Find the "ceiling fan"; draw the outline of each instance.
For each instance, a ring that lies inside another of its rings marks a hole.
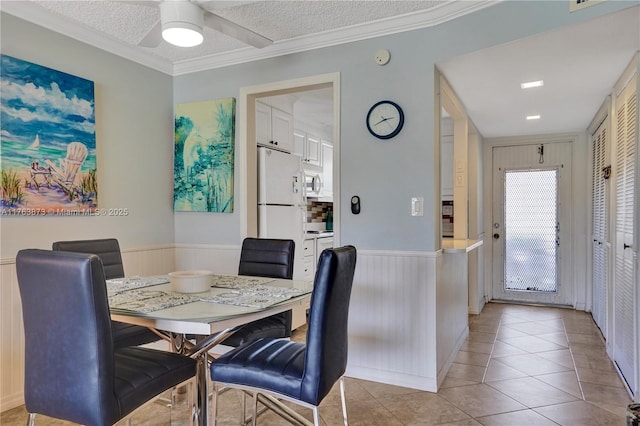
[[[233,6],[254,2],[252,1],[214,1],[180,0],[162,0],[158,1],[126,1],[128,3],[150,7],[160,7],[160,18],[137,45],[144,47],[156,47],[164,40],[179,47],[191,47],[202,43],[204,26],[208,27],[255,47],[263,48],[273,43],[271,40],[249,29],[228,20],[210,11],[215,5],[218,9],[228,6]]]

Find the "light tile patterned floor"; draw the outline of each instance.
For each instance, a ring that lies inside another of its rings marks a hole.
[[[577,425],[584,426],[625,425],[626,408],[631,401],[613,365],[606,355],[602,339],[589,314],[566,309],[489,303],[480,315],[470,317],[470,333],[437,394],[356,379],[346,379],[346,389],[349,421],[350,425],[382,426],[405,425]],[[175,412],[171,421],[171,409],[157,402],[140,411],[132,420],[132,425],[183,425],[185,417]],[[235,390],[222,394],[219,412],[219,425],[238,425],[240,401]],[[334,388],[320,406],[320,415],[324,425],[342,425],[338,390]],[[0,414],[0,425],[23,425],[27,420],[23,406]],[[267,413],[259,418],[259,425],[283,425],[283,421],[274,414]],[[46,426],[71,424],[38,416],[37,425]],[[304,330],[300,330],[293,336],[294,340],[304,339]],[[311,411],[292,406],[309,419]]]

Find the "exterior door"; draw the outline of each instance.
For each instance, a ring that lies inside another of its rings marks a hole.
[[[493,226],[491,231],[493,238],[493,299],[559,305],[572,305],[571,244],[571,170],[572,147],[570,142],[500,147],[493,148]]]

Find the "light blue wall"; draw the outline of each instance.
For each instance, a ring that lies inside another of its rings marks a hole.
[[[341,72],[340,184],[342,209],[340,228],[343,244],[355,244],[359,249],[378,250],[434,250],[438,244],[434,229],[436,221],[436,177],[434,173],[434,111],[434,64],[446,59],[570,24],[638,4],[630,1],[610,1],[569,14],[569,1],[508,1],[434,27],[276,58],[179,76],[174,79],[174,102],[180,103],[238,95],[241,87],[267,83],[332,72]],[[229,215],[214,215],[178,213],[175,218],[176,243],[240,244],[240,216],[237,212]],[[368,134],[363,120],[370,106],[382,99],[392,99],[403,107],[406,117],[405,126],[397,137],[387,142],[376,140]],[[425,200],[425,217],[410,217],[410,200],[412,196],[423,196]],[[391,53],[391,62],[382,68],[373,62],[374,51],[386,47]],[[355,194],[361,196],[362,212],[356,216],[349,212],[349,198]]]
[[[95,102],[99,208],[128,208],[128,215],[96,217],[0,217],[0,254],[2,258],[14,257],[17,251],[23,248],[50,248],[54,240],[117,237],[123,249],[173,243],[172,172],[173,136],[172,77],[3,13],[1,18],[1,53],[91,80],[95,83]]]
[[[72,218],[55,217],[35,218],[0,218],[0,257],[12,257],[22,247],[49,247],[53,240],[113,236],[120,239],[124,248],[169,243],[240,244],[240,214],[172,213],[173,104],[238,95],[241,87],[331,72],[341,72],[341,144],[342,244],[353,243],[361,249],[411,250],[432,250],[437,246],[433,228],[435,221],[435,177],[433,171],[433,64],[445,59],[636,5],[637,1],[608,1],[575,13],[568,13],[568,2],[558,1],[508,1],[435,27],[235,66],[190,74],[174,78],[3,13],[1,17],[0,52],[95,81],[96,87],[96,113],[98,152],[98,175],[101,207],[129,208],[128,217]],[[375,141],[366,131],[364,117],[371,104],[383,98],[393,99],[403,106],[407,117],[405,129],[390,142]],[[409,217],[409,199],[416,195],[424,196],[426,202],[424,218]],[[381,47],[391,50],[392,61],[383,68],[374,64],[373,53]],[[353,193],[362,197],[362,213],[354,217],[348,210],[348,200]]]

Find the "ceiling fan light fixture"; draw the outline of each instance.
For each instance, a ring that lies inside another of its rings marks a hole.
[[[162,36],[164,40],[173,45],[180,47],[193,47],[199,45],[203,42],[203,34],[196,28],[188,28],[188,24],[182,23],[176,25],[172,22],[175,26],[163,26]]]
[[[165,1],[160,4],[162,28],[162,36],[164,40],[173,45],[181,47],[191,47],[199,45],[203,42],[204,11],[198,6],[188,1],[183,0],[181,1]]]

